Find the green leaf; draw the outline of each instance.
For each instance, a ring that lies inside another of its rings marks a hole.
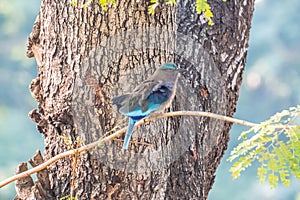
[[[77,6],[77,0],[73,0],[70,2],[73,6]]]
[[[242,133],[238,138],[243,140],[239,145],[232,150],[230,156],[227,160],[231,162],[238,159],[230,168],[233,178],[239,177],[241,172],[251,165],[255,161],[261,162],[261,166],[257,168],[257,173],[260,183],[262,183],[267,179],[272,188],[278,186],[279,178],[284,186],[290,185],[290,178],[292,174],[295,178],[300,178],[300,126],[295,123],[299,119],[300,113],[300,105],[297,106],[287,109],[289,110],[284,110],[276,114],[260,124]]]
[[[247,139],[247,134],[251,134],[249,133],[253,132],[254,128],[250,128],[249,130],[245,131],[242,132],[238,138],[238,140],[245,139],[243,140]]]
[[[257,174],[259,178],[259,181],[262,185],[264,183],[267,175],[267,170],[264,164],[262,164],[262,166],[257,169]]]
[[[269,158],[268,169],[274,171],[278,171],[278,166],[276,156],[275,154],[269,154]]]
[[[208,10],[206,10],[204,14],[204,15],[207,19],[211,19],[213,16],[213,14],[210,9]]]
[[[232,175],[233,179],[236,179],[240,176],[240,172],[243,170],[242,166],[240,162],[235,162],[232,167],[231,167],[229,171],[233,174]]]
[[[271,186],[271,187],[275,188],[277,186],[279,178],[278,177],[278,176],[272,173],[270,175],[269,173],[268,180],[269,178],[269,183]]]
[[[290,180],[288,180],[289,174],[288,170],[284,169],[280,170],[279,171],[279,176],[284,186],[289,186],[290,184]]]
[[[206,10],[207,0],[196,0],[196,10],[197,14],[200,14]]]
[[[196,0],[196,12],[197,14],[201,14],[203,13],[205,18],[208,20],[208,25],[213,25],[213,19],[212,21],[213,14],[211,10],[211,8],[209,4],[208,5],[207,0]]]
[[[213,25],[213,21],[210,19],[209,18],[208,25],[212,26],[210,25]]]
[[[99,0],[99,3],[104,11],[107,11],[109,7],[109,6],[113,5],[111,6],[116,7],[116,0]]]
[[[166,5],[176,5],[176,0],[167,0],[166,3]]]
[[[155,14],[155,10],[158,5],[159,5],[159,1],[157,0],[150,0],[150,4],[151,3],[148,7],[148,13],[151,15]]]

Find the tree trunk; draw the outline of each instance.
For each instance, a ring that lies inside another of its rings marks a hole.
[[[37,124],[38,129],[45,137],[45,146],[43,159],[38,153],[29,163],[36,165],[64,151],[95,141],[109,131],[126,126],[125,118],[119,115],[111,102],[112,97],[129,92],[140,82],[150,76],[161,63],[172,62],[188,70],[180,79],[176,96],[169,110],[200,110],[230,116],[234,114],[246,56],[254,1],[211,1],[214,25],[210,27],[203,16],[195,14],[194,1],[178,0],[176,6],[160,5],[153,16],[148,14],[148,4],[144,1],[125,0],[117,2],[116,8],[110,6],[106,12],[98,4],[96,0],[83,10],[80,3],[75,7],[67,1],[44,0],[29,39],[27,55],[36,58],[38,66],[38,77],[32,81],[30,88],[32,94],[38,103],[38,109],[31,112],[30,116]],[[55,199],[72,196],[78,199],[206,199],[214,181],[215,172],[228,143],[231,124],[213,119],[190,117],[175,117],[156,121],[135,129],[129,150],[122,150],[122,137],[83,154],[62,159],[38,174],[38,180],[34,183],[30,180],[21,180],[17,182],[17,199],[26,199],[33,196],[37,199]],[[23,163],[19,167],[18,172],[26,170],[27,166]]]

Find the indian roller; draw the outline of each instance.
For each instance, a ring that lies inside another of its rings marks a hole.
[[[129,117],[129,122],[123,145],[123,149],[128,149],[129,144],[133,131],[136,122],[148,116],[152,113],[162,111],[170,105],[175,95],[177,82],[179,74],[182,69],[177,69],[176,65],[169,63],[165,63],[160,66],[151,77],[137,86],[131,93],[119,96],[112,99],[113,104],[117,106],[118,111],[122,114]]]

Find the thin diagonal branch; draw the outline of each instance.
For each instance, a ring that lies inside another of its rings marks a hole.
[[[65,157],[84,152],[101,145],[118,137],[125,133],[127,128],[126,127],[117,131],[110,135],[92,143],[88,144],[76,149],[67,151],[59,154],[55,156],[43,163],[31,169],[15,175],[4,180],[0,182],[0,188],[10,183],[23,178],[31,175],[42,170],[61,159]],[[250,127],[253,127],[259,124],[257,124],[242,120],[229,117],[208,112],[192,111],[179,111],[175,112],[166,113],[159,115],[155,116],[151,116],[140,121],[136,123],[136,126],[139,126],[148,122],[163,118],[177,116],[190,116],[207,117],[234,123]]]

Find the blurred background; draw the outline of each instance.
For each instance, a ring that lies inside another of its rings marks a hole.
[[[255,122],[261,122],[277,112],[300,103],[300,0],[279,1],[265,0],[256,0],[256,4],[250,37],[250,41],[246,67],[237,110],[235,117]],[[15,167],[21,162],[27,161],[37,150],[43,148],[43,139],[41,134],[37,132],[35,125],[27,116],[29,111],[37,107],[36,103],[31,96],[28,87],[31,81],[37,74],[37,67],[34,59],[28,59],[25,55],[27,38],[31,31],[36,16],[39,10],[40,1],[1,0],[0,9],[0,116],[0,181],[14,174]],[[238,180],[232,180],[229,170],[231,164],[226,161],[230,152],[238,143],[237,137],[246,127],[234,126],[231,132],[231,138],[230,145],[217,171],[215,183],[209,195],[209,200],[222,200],[230,198],[232,200],[250,200],[254,199],[273,200],[300,200],[300,181],[293,179],[289,187],[279,186],[272,190],[268,184],[259,184],[256,174],[256,170],[252,168],[247,169]],[[0,200],[12,199],[15,195],[14,184],[0,188]]]
[[[0,180],[12,176],[17,165],[22,162],[27,161],[34,155],[37,149],[43,149],[43,137],[36,129],[35,124],[28,117],[28,112],[38,106],[31,96],[28,88],[31,80],[37,76],[37,67],[34,59],[29,59],[25,56],[27,39],[30,33],[37,14],[39,10],[40,0],[23,1],[17,0],[1,0],[0,3],[0,88]],[[0,200],[9,200],[13,199],[15,195],[14,184],[10,185],[0,189]]]
[[[250,35],[249,48],[244,76],[235,117],[253,122],[258,123],[267,119],[272,115],[284,109],[300,104],[300,0],[279,1],[269,0],[256,0],[255,8]],[[276,189],[270,189],[269,184],[259,184],[256,168],[260,165],[254,165],[255,169],[251,167],[241,173],[241,177],[234,181],[229,172],[232,163],[225,161],[229,156],[232,149],[237,146],[238,142],[237,138],[242,131],[247,130],[245,127],[234,125],[230,133],[230,142],[226,153],[222,159],[221,163],[217,171],[215,182],[212,189],[209,194],[209,200],[222,200],[226,199],[235,200],[252,200],[256,199],[265,200],[300,200],[300,180],[292,179],[290,187],[285,187],[280,183]]]

